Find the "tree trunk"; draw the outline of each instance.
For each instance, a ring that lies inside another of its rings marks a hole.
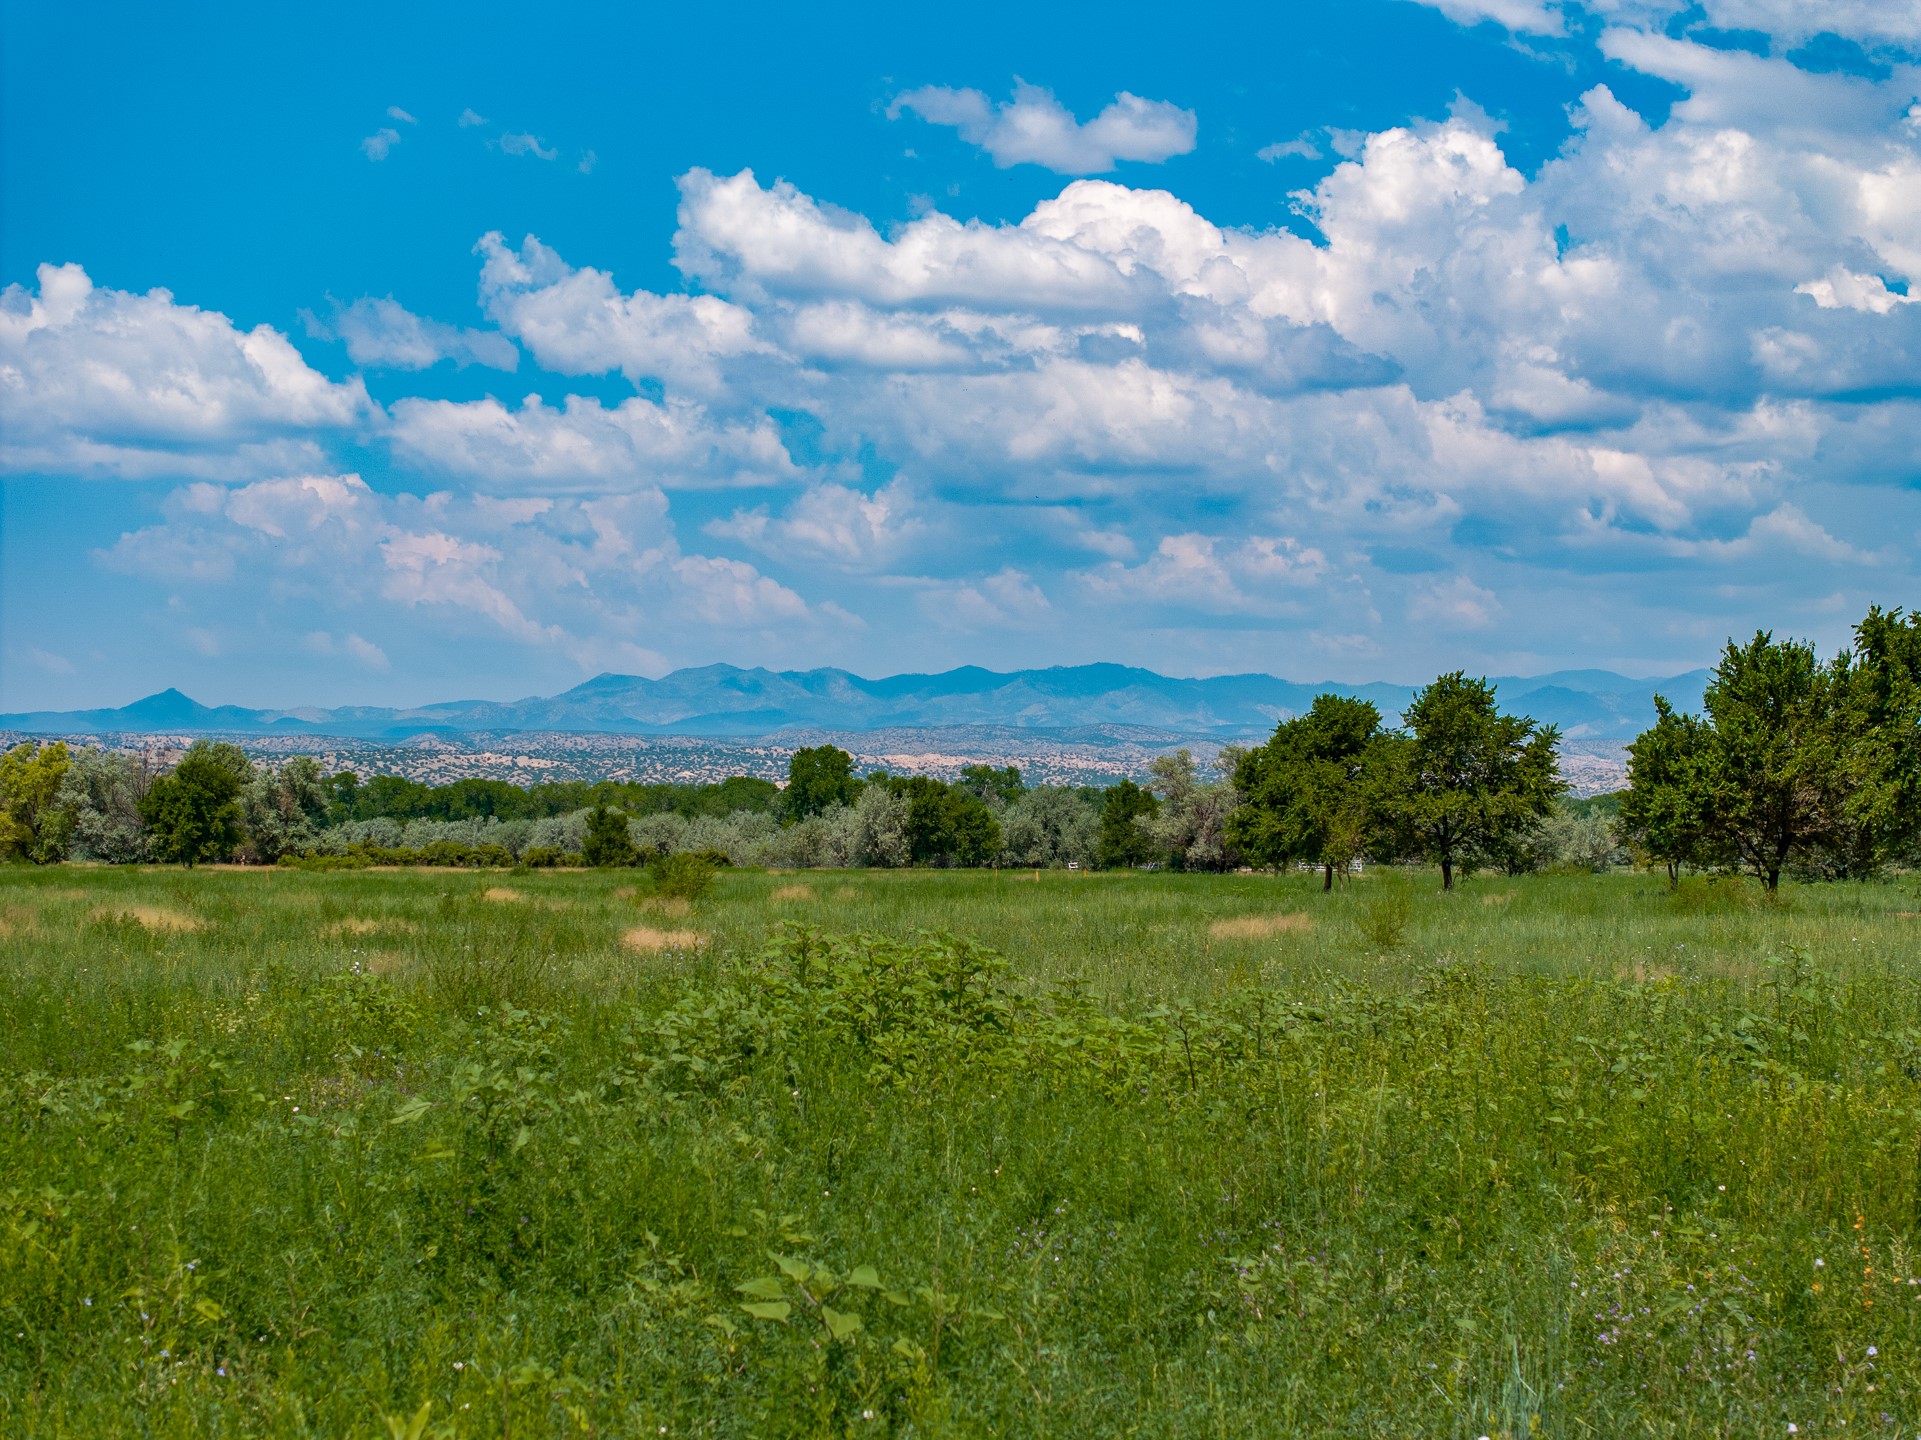
[[[1669,860],[1666,865],[1670,888],[1673,889],[1678,887],[1679,866],[1677,861]]]
[[[1444,855],[1440,861],[1443,879],[1443,886],[1444,892],[1451,891],[1453,884],[1453,866],[1451,857]]]
[[[1333,889],[1334,867],[1330,862],[1324,865],[1324,881],[1323,888],[1325,894]]]

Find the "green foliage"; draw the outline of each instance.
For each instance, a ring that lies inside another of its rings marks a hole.
[[[58,807],[72,817],[71,857],[122,864],[142,862],[149,857],[148,841],[139,808],[151,780],[146,757],[90,747],[73,754],[57,798]]]
[[[1681,866],[1711,863],[1724,848],[1724,835],[1711,818],[1708,780],[1710,732],[1705,721],[1675,712],[1666,698],[1656,695],[1657,722],[1629,747],[1629,788],[1620,803],[1620,820],[1624,835],[1649,859],[1666,867],[1671,885],[1677,881]]]
[[[140,814],[148,829],[150,849],[157,860],[179,862],[190,868],[198,862],[225,859],[242,839],[244,818],[240,797],[252,775],[252,767],[241,749],[226,742],[195,741],[173,771],[156,778],[141,801]]]
[[[1408,735],[1376,748],[1377,804],[1385,827],[1396,839],[1395,848],[1439,864],[1444,889],[1452,889],[1456,868],[1510,867],[1516,850],[1564,791],[1556,758],[1557,728],[1499,712],[1492,684],[1454,671],[1417,692],[1403,716]]]
[[[63,741],[43,745],[27,740],[0,754],[0,860],[24,859],[40,865],[64,859],[73,829],[72,813],[57,802],[71,760]]]
[[[1230,837],[1230,819],[1240,799],[1231,783],[1205,781],[1190,751],[1184,748],[1156,758],[1150,764],[1150,787],[1160,801],[1154,812],[1135,821],[1148,838],[1154,856],[1178,870],[1221,871],[1239,863],[1240,857]],[[1239,752],[1223,751],[1218,767],[1232,775],[1238,762]]]
[[[1912,852],[1921,824],[1921,659],[1921,620],[1875,608],[1856,629],[1854,645],[1824,666],[1811,645],[1758,633],[1745,645],[1728,644],[1704,696],[1704,717],[1683,717],[1657,698],[1658,722],[1632,746],[1631,786],[1622,806],[1623,827],[1647,855],[1667,865],[1672,880],[1682,866],[1739,866],[1773,891],[1790,867],[1825,878],[1860,878]]]
[[[328,813],[328,793],[318,762],[302,755],[288,760],[278,771],[264,767],[253,771],[241,794],[248,858],[271,864],[286,854],[304,854],[313,848]]]
[[[1228,838],[1251,864],[1278,868],[1302,861],[1322,867],[1325,888],[1331,888],[1335,873],[1364,853],[1375,825],[1365,762],[1380,736],[1380,712],[1365,700],[1326,694],[1316,697],[1308,714],[1280,723],[1269,741],[1242,754],[1234,770],[1234,785],[1243,802],[1227,823]]]
[[[592,867],[610,867],[631,866],[639,862],[639,853],[631,835],[626,814],[601,805],[589,812],[586,821],[586,831],[581,850],[583,861]]]
[[[780,791],[771,781],[739,775],[711,784],[565,781],[521,787],[504,781],[471,778],[436,787],[396,776],[376,776],[364,782],[350,770],[327,778],[329,824],[379,819],[455,821],[477,819],[522,820],[553,818],[601,805],[622,809],[631,815],[677,814],[688,818],[774,810]]]
[[[971,764],[962,768],[956,787],[967,791],[983,801],[996,802],[1003,806],[1011,806],[1025,793],[1020,770],[1017,766],[994,767],[983,764]]]
[[[854,777],[852,757],[831,744],[799,749],[790,758],[788,784],[781,798],[782,813],[789,819],[797,820],[820,814],[835,806],[852,804],[859,791],[861,783]]]
[[[993,863],[1001,847],[1001,828],[992,811],[970,790],[949,786],[932,777],[916,776],[888,779],[880,783],[907,801],[904,832],[909,864],[976,867]]]
[[[1140,823],[1156,814],[1159,807],[1158,798],[1131,780],[1123,779],[1108,790],[1100,812],[1096,857],[1097,863],[1105,869],[1140,865],[1155,858],[1155,845]]]
[[[719,868],[716,857],[705,853],[683,852],[659,856],[649,862],[648,868],[656,893],[662,896],[691,902],[700,899],[712,885]],[[725,857],[718,857],[721,864]]]

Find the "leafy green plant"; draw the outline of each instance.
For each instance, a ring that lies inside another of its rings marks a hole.
[[[692,902],[701,898],[711,887],[719,869],[712,858],[700,853],[682,852],[658,856],[649,863],[648,868],[656,893],[664,897]]]

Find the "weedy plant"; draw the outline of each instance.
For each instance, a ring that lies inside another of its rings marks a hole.
[[[676,852],[658,856],[650,861],[647,868],[656,894],[664,898],[695,902],[706,894],[713,884],[719,868],[715,861],[703,854],[691,852]]]

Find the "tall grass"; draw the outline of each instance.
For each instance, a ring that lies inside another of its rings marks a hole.
[[[0,1434],[156,1435],[474,1435],[1633,1435],[1911,1434],[1921,1422],[1921,971],[1921,902],[1903,885],[1794,888],[1770,904],[1743,890],[1613,876],[1474,881],[1457,894],[1372,876],[1325,896],[1312,877],[932,873],[728,874],[691,906],[630,875],[68,870],[0,874]]]

